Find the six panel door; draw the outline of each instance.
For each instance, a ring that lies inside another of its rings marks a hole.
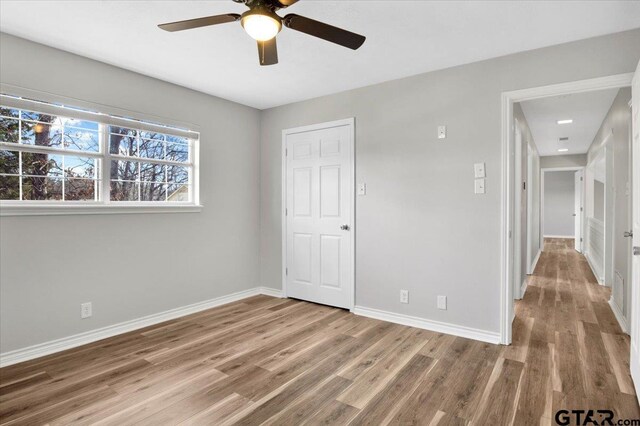
[[[353,288],[353,262],[351,238],[352,226],[351,220],[352,214],[351,196],[352,190],[352,130],[350,125],[341,125],[285,135],[286,154],[286,296],[343,308],[351,308]]]

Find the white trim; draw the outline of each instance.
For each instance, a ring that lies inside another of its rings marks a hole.
[[[500,341],[504,344],[510,344],[512,336],[512,315],[514,308],[512,279],[513,281],[512,261],[515,255],[520,255],[517,248],[511,246],[510,232],[512,228],[511,216],[514,206],[510,192],[513,186],[510,176],[509,160],[512,154],[513,104],[517,102],[559,95],[593,91],[612,88],[630,87],[634,73],[627,73],[615,75],[518,90],[502,92],[501,99],[501,114],[502,122],[501,129],[501,208],[500,265],[501,269],[500,314]]]
[[[360,306],[356,306],[353,310],[354,314],[385,321],[399,324],[462,337],[495,344],[500,344],[500,333],[483,330],[437,321],[401,314],[370,308]]]
[[[584,255],[591,270],[598,283],[598,284],[603,286],[605,285],[604,281],[604,277],[600,276],[596,271],[593,260],[591,258],[589,250],[585,251]]]
[[[276,297],[283,297],[280,290],[263,287],[254,288],[177,308],[93,330],[15,350],[0,354],[0,368],[37,358],[83,345],[174,319],[261,294]]]
[[[532,275],[534,272],[541,255],[542,251],[542,250],[539,249],[531,265],[530,266],[530,271],[531,271],[529,275]]]
[[[543,235],[543,238],[550,238],[567,239],[573,239],[577,238],[573,235],[545,235],[547,234]]]
[[[520,294],[519,293],[520,299],[524,298],[528,285],[529,276],[527,276],[523,281],[519,290]]]
[[[282,233],[281,237],[282,253],[282,263],[281,267],[282,285],[282,291],[283,297],[287,297],[287,219],[286,215],[287,201],[287,176],[286,137],[292,134],[342,126],[350,126],[351,132],[351,144],[350,148],[351,154],[351,161],[350,191],[351,207],[350,228],[352,272],[350,299],[348,309],[353,310],[355,305],[355,235],[356,231],[355,208],[355,136],[355,117],[292,128],[282,130],[281,157],[281,191],[282,195],[281,206],[281,223]]]
[[[127,204],[120,205],[116,204],[76,204],[72,202],[65,204],[37,204],[29,205],[20,201],[20,205],[12,204],[0,203],[0,217],[10,216],[75,215],[109,214],[170,213],[197,213],[201,211],[203,207],[202,205],[167,204],[156,204],[151,202],[147,205],[136,203],[135,205]]]
[[[284,296],[282,290],[261,286],[263,287],[258,287],[259,293],[265,295],[278,298],[284,298]]]
[[[608,302],[620,326],[624,333],[629,334],[629,326],[626,319],[623,314],[622,309],[618,305],[613,298],[610,298]]]

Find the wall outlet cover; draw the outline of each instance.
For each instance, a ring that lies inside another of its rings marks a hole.
[[[440,126],[438,126],[438,139],[445,139],[446,137],[446,126],[442,125]]]
[[[92,305],[91,301],[86,303],[82,303],[81,306],[81,319],[83,319],[88,318],[92,316]]]
[[[437,305],[438,309],[442,310],[446,310],[447,308],[447,297],[445,296],[440,295],[438,296],[437,297]]]
[[[409,294],[408,290],[400,290],[400,302],[408,304],[409,302]]]

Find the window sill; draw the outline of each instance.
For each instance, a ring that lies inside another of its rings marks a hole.
[[[201,211],[204,206],[198,205],[116,205],[94,204],[90,205],[86,204],[62,205],[46,204],[20,205],[0,203],[0,217],[11,216],[36,216],[69,215],[104,214],[138,214],[161,213],[197,213]]]

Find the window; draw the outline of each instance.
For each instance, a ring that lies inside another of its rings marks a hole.
[[[27,101],[30,109],[11,106],[0,106],[0,200],[2,206],[51,205],[115,206],[196,205],[195,200],[194,147],[198,142],[197,133],[158,125],[32,101]],[[23,98],[12,98],[2,95],[3,104],[7,99],[19,104]],[[46,111],[38,113],[36,108]]]

